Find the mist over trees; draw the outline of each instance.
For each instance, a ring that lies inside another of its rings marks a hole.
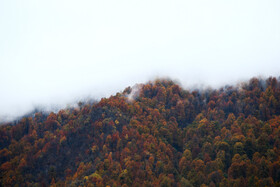
[[[63,109],[56,113],[52,112],[48,114],[36,111],[33,115],[25,117],[14,123],[0,126],[0,185],[5,186],[101,186],[245,186],[276,186],[280,184],[280,80],[273,76],[265,80],[254,78],[237,86],[226,86],[219,89],[193,90],[185,90],[171,80],[161,79],[127,88],[122,92],[108,98],[104,98],[95,103],[79,103],[76,108]]]

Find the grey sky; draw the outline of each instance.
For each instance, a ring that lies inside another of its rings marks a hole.
[[[144,82],[152,78],[166,76],[180,81],[184,86],[188,86],[202,83],[207,85],[216,86],[241,80],[260,75],[267,76],[279,76],[280,64],[280,0],[239,0],[229,1],[221,0],[169,1],[159,0],[115,1],[111,0],[101,1],[84,0],[80,1],[66,0],[62,1],[56,0],[38,1],[34,0],[16,1],[0,1],[0,120],[4,116],[14,116],[21,115],[30,110],[36,105],[51,106],[55,104],[61,107],[78,99],[90,96],[94,98],[104,97],[140,82]]]

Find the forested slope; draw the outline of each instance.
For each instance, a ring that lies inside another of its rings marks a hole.
[[[46,114],[42,112],[23,118],[17,122],[0,126],[0,185],[5,186],[45,186],[107,186],[244,186],[269,186],[280,185],[280,83],[279,79],[271,77],[265,80],[254,78],[237,86],[227,86],[220,89],[196,90],[185,90],[175,83],[169,80],[158,80],[126,89],[122,92],[93,104],[82,103],[76,108],[62,110],[57,113]]]

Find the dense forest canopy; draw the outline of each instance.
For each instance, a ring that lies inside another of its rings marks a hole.
[[[25,117],[18,121],[0,126],[0,185],[6,186],[142,186],[280,186],[280,80],[273,76],[265,80],[254,78],[237,86],[228,86],[218,89],[194,90],[185,90],[171,80],[159,80],[126,88],[123,92],[101,100],[95,103],[79,103],[79,107],[61,110],[57,113],[48,113],[38,112],[33,115]]]

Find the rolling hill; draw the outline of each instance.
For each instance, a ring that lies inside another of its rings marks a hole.
[[[271,77],[266,79],[253,78],[246,82],[231,86],[225,86],[219,89],[186,90],[171,80],[161,79],[127,88],[122,92],[94,103],[79,103],[78,107],[61,110],[57,113],[51,113],[37,112],[16,122],[0,125],[0,185],[5,186],[212,186],[280,186],[280,78]]]

